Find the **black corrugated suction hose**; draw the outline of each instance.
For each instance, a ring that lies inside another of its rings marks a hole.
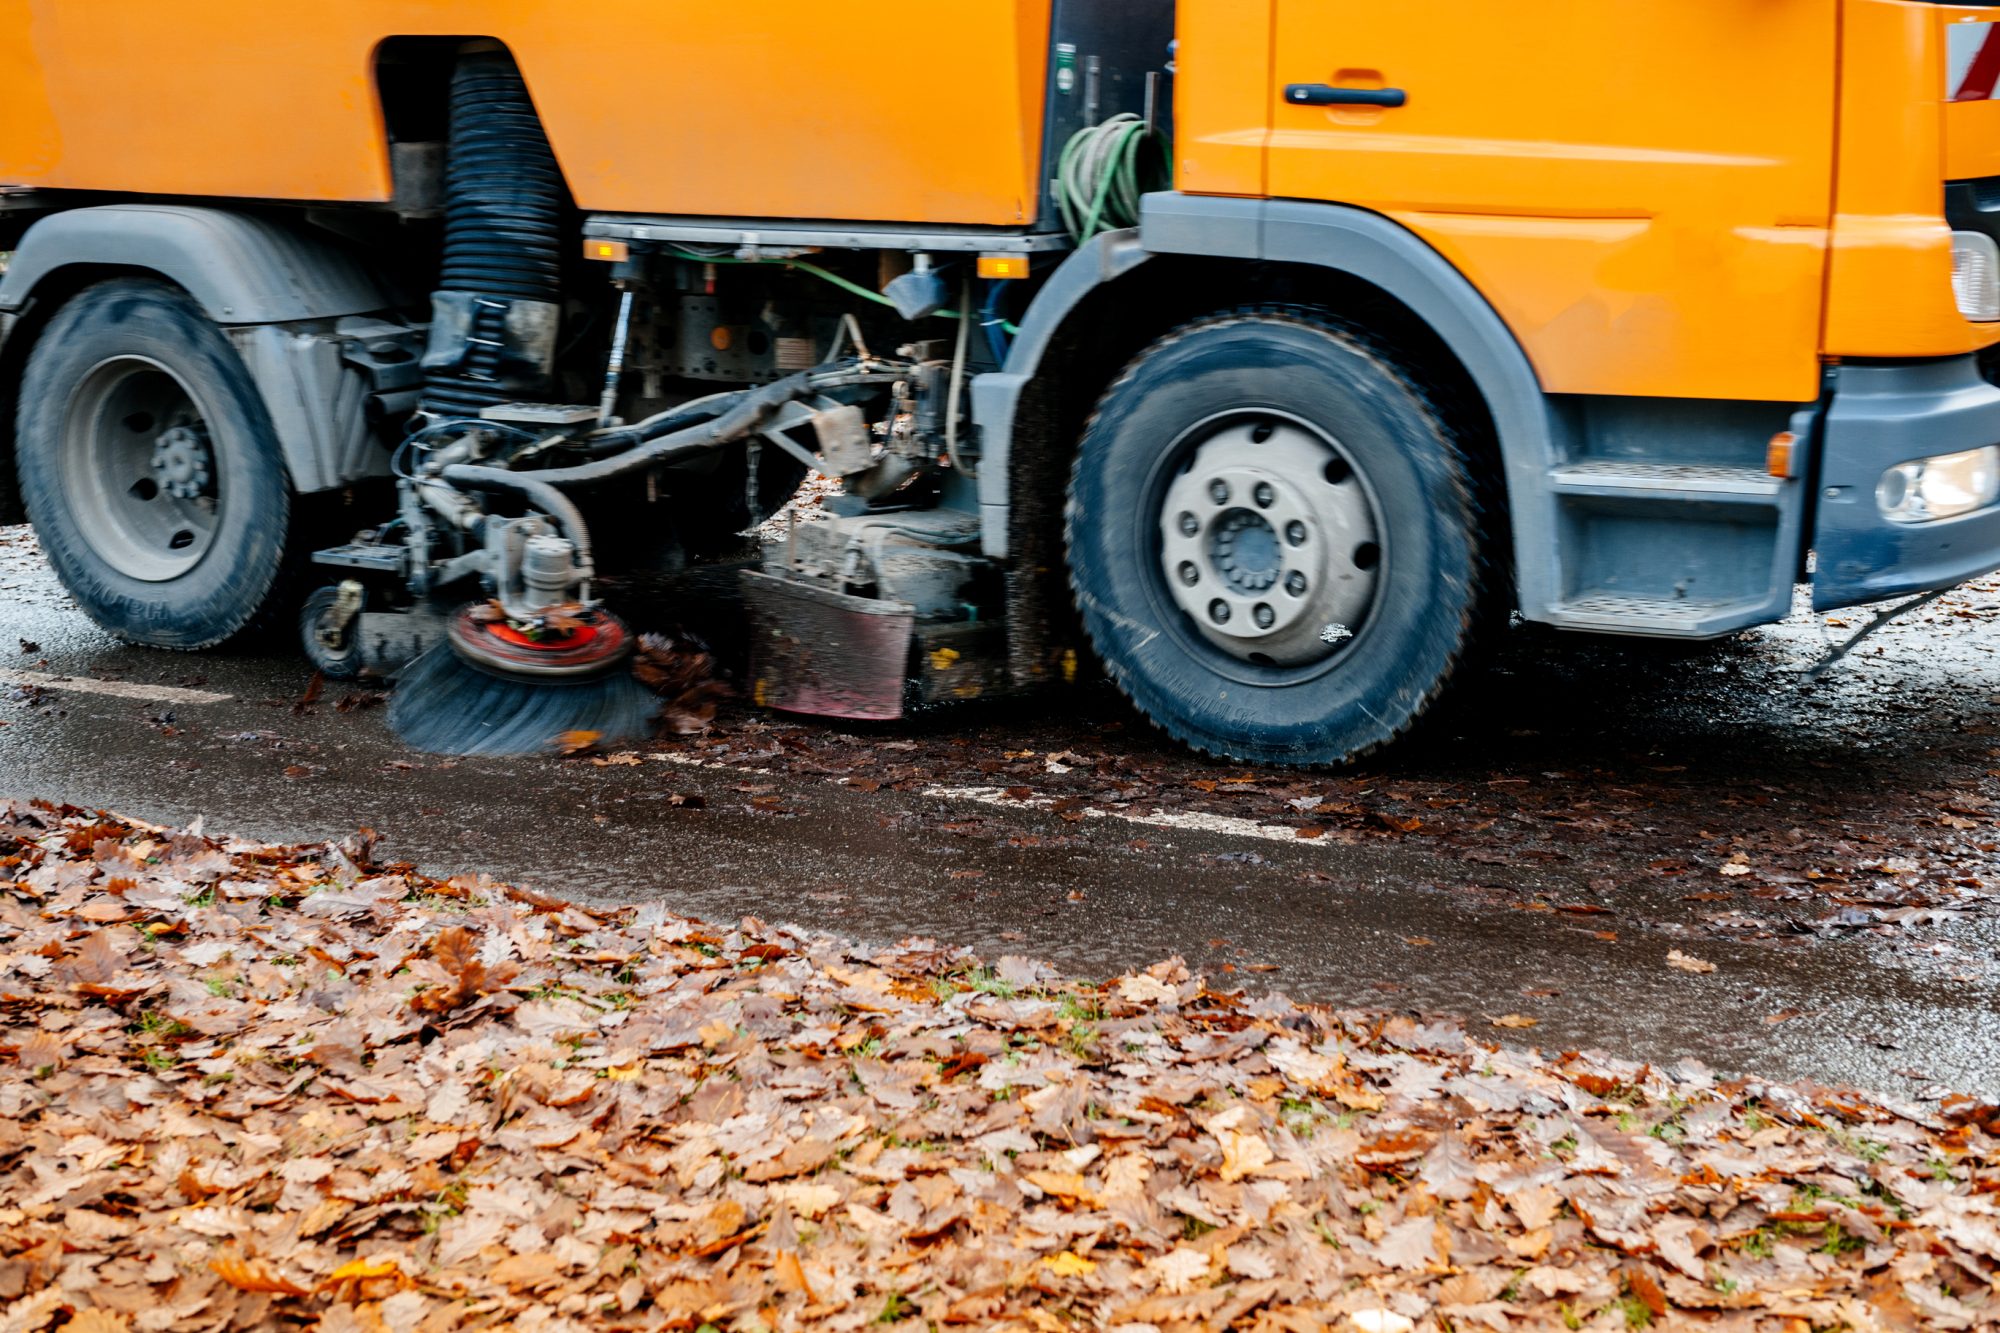
[[[506,302],[557,303],[560,297],[561,231],[564,190],[561,174],[518,68],[505,50],[471,50],[460,57],[451,85],[442,290],[475,296],[471,349],[461,365],[427,380],[423,407],[435,415],[476,415],[480,408],[518,396],[497,385]]]

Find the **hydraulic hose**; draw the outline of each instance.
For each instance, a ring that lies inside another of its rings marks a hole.
[[[472,298],[468,348],[459,365],[428,377],[422,405],[434,416],[477,416],[481,408],[520,396],[520,390],[500,386],[509,307],[517,301],[552,306],[560,301],[561,223],[565,194],[561,174],[521,75],[510,56],[501,49],[474,49],[462,54],[453,75],[450,96],[441,291]]]
[[[577,447],[594,458],[617,453],[633,447],[635,441],[649,440],[718,416],[741,397],[742,391],[728,391],[702,397],[627,426],[607,429],[579,441]]]
[[[1141,195],[1168,187],[1167,155],[1163,138],[1149,131],[1142,117],[1125,112],[1077,132],[1065,146],[1059,158],[1055,183],[1055,198],[1066,229],[1079,246],[1101,232],[1137,225]]]
[[[566,495],[545,480],[547,474],[523,473],[469,464],[447,466],[442,475],[444,481],[463,489],[516,494],[556,522],[573,546],[576,565],[587,580],[594,572],[591,541],[587,526],[579,509]]]
[[[815,392],[813,372],[803,372],[743,394],[728,410],[710,420],[648,438],[639,426],[593,436],[592,448],[624,446],[624,452],[582,464],[522,473],[462,464],[445,467],[441,475],[446,482],[471,486],[481,481],[480,489],[510,489],[526,494],[518,485],[503,486],[492,478],[505,478],[515,482],[530,480],[553,489],[595,485],[655,466],[681,456],[717,447],[753,433],[779,407]]]

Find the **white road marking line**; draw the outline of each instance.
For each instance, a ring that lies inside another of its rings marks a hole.
[[[1079,811],[1087,818],[1109,819],[1155,828],[1180,829],[1309,846],[1314,840],[1300,838],[1291,826],[1263,824],[1247,818],[1194,811],[1151,811],[1107,809],[1091,806]],[[949,800],[962,800],[1004,809],[1046,809],[1056,804],[1056,798],[1042,795],[1018,799],[1006,795],[1006,788],[994,787],[962,788],[934,785],[923,790],[922,795]]]
[[[654,752],[646,756],[655,761],[671,763],[679,766],[702,769],[710,771],[760,777],[781,776],[764,770],[729,764],[704,758],[700,756],[677,752]]]
[[[123,682],[32,671],[0,669],[0,685],[26,686],[41,689],[97,694],[119,698],[185,705],[204,705],[230,702],[231,695],[183,687]]]
[[[1247,818],[1194,811],[1136,811],[1086,807],[1080,812],[1088,818],[1113,820],[1154,828],[1177,829],[1306,846],[1341,845],[1335,840],[1301,839],[1292,826],[1264,824]],[[958,787],[932,783],[918,792],[922,797],[979,804],[1006,810],[1045,810],[1057,803],[1055,796],[1033,795],[1019,800],[1007,794],[1007,787]],[[717,761],[685,753],[653,752],[648,758],[684,767],[770,779],[782,779],[787,775]]]

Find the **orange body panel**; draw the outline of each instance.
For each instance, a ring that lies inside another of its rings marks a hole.
[[[1192,193],[1250,194],[1252,146],[1264,143],[1263,181],[1270,196],[1342,202],[1383,212],[1422,236],[1476,285],[1519,337],[1549,392],[1798,401],[1817,397],[1822,357],[1962,354],[2000,339],[2000,326],[1968,323],[1954,305],[1942,181],[2000,175],[2000,101],[1946,103],[1943,33],[1950,22],[1994,21],[1996,8],[1878,0],[1688,0],[1646,5],[1557,0],[1435,8],[1328,0],[1182,0],[1182,30],[1237,53],[1223,73],[1184,35],[1178,186]],[[1290,82],[1406,90],[1409,103],[1396,109],[1294,106],[1282,94]]]
[[[1953,305],[1942,180],[2000,175],[2000,101],[1945,101],[1945,36],[1951,23],[1992,21],[2000,9],[1885,0],[1678,0],[1663,4],[1506,0],[1449,10],[1348,0],[1180,0],[1177,184],[1192,193],[1330,200],[1376,210],[1406,225],[1462,270],[1517,334],[1549,392],[1802,401],[1816,396],[1821,358],[1947,356],[2000,341],[2000,326],[1966,322]],[[694,0],[347,0],[307,11],[250,0],[0,0],[0,182],[44,187],[237,198],[384,201],[392,190],[373,61],[381,40],[400,35],[491,36],[515,52],[577,201],[589,211],[1001,225],[1029,222],[1039,198],[1050,0],[955,0],[947,6],[892,2],[837,16],[813,0],[763,0],[749,13]],[[1281,91],[1290,82],[1404,87],[1409,104],[1390,110],[1291,106]]]
[[[1945,153],[1944,175],[1947,180],[1963,180],[2000,176],[2000,100],[1944,103]]]
[[[1345,202],[1388,214],[1425,238],[1472,280],[1516,331],[1550,392],[1800,400],[1816,395],[1823,267],[1832,183],[1837,31],[1828,0],[1690,0],[1641,5],[1575,0],[1427,7],[1340,0],[1275,0],[1274,67],[1262,87],[1270,195]],[[1183,104],[1180,185],[1193,192],[1217,192],[1216,177],[1243,178],[1227,155],[1244,135],[1243,116],[1211,128],[1202,112],[1224,100],[1210,92],[1204,105]],[[1398,109],[1297,107],[1283,100],[1289,82],[1406,89],[1409,104]],[[1182,0],[1183,27],[1247,22],[1239,0]],[[1239,92],[1247,97],[1259,72],[1245,62]],[[1201,52],[1184,41],[1182,63],[1200,65]]]
[[[2000,139],[1981,136],[2000,127],[1992,102],[1946,103],[1945,25],[1971,17],[1993,20],[1994,9],[1960,9],[1890,0],[1843,0],[1846,53],[1840,122],[1841,158],[1823,347],[1827,355],[1854,357],[1921,357],[1965,353],[2000,340],[2000,325],[1970,323],[1959,314],[1952,295],[1950,228],[1940,213],[1943,177],[2000,173],[1992,164]],[[1946,154],[1947,128],[1955,146]]]
[[[1182,55],[1176,73],[1176,172],[1178,187],[1191,193],[1261,197],[1266,189],[1266,160],[1271,128],[1269,98],[1275,0],[1224,0],[1220,3],[1182,0],[1176,17]]]
[[[953,0],[947,6],[895,0],[838,13],[813,0],[759,0],[748,8],[693,0],[599,0],[584,6],[545,0],[347,0],[307,7],[247,0],[0,0],[0,182],[50,187],[254,198],[371,201],[390,196],[387,154],[373,72],[377,44],[394,34],[496,37],[515,53],[577,202],[591,211],[1016,225],[1033,219],[1040,194],[1042,116],[1049,35],[1049,0]]]
[[[1966,180],[2000,175],[2000,100],[1952,102],[1941,76],[1938,87],[1944,92],[1944,177],[1948,180]],[[1999,16],[1990,6],[1940,6],[1936,22],[1948,33],[1949,25],[1961,23],[1991,23]],[[1913,58],[1928,66],[1938,58],[1934,50],[1925,46],[1914,53]]]

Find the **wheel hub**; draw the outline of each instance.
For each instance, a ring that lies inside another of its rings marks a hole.
[[[62,483],[82,538],[104,562],[123,576],[142,582],[166,582],[185,575],[203,561],[219,538],[229,485],[201,409],[187,387],[161,363],[140,355],[109,357],[85,374],[63,413],[61,451]]]
[[[1250,510],[1231,510],[1215,526],[1211,543],[1211,561],[1226,584],[1237,593],[1247,596],[1264,592],[1276,584],[1280,571],[1281,554],[1275,529],[1260,515]]]
[[[606,674],[630,658],[635,645],[630,631],[618,617],[595,607],[554,618],[546,625],[524,625],[493,614],[490,603],[476,603],[460,608],[448,621],[447,637],[460,657],[497,674],[550,679],[588,677]]]
[[[205,432],[197,425],[182,424],[163,431],[153,443],[151,465],[161,489],[179,500],[194,500],[208,492],[213,480],[213,454]]]
[[[1331,439],[1291,419],[1258,413],[1211,431],[1166,489],[1160,518],[1162,568],[1173,600],[1203,638],[1242,660],[1277,666],[1305,665],[1325,659],[1352,638],[1375,596],[1381,555],[1380,537],[1366,486]]]

